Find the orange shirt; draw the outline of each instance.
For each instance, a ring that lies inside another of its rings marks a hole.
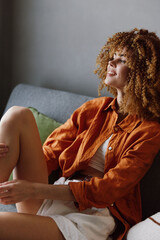
[[[102,143],[112,135],[105,156],[105,168],[103,178],[93,177],[89,182],[85,181],[81,182],[73,182],[69,184],[77,202],[80,210],[93,207],[101,208],[108,207],[113,215],[117,217],[125,226],[125,232],[117,239],[122,239],[129,227],[140,221],[141,221],[141,205],[140,188],[139,183],[151,165],[160,148],[160,124],[156,122],[146,120],[142,121],[135,116],[129,115],[118,124],[116,124],[118,115],[115,110],[116,99],[105,97],[101,97],[87,102],[75,111],[67,122],[55,130],[47,139],[43,146],[43,150],[46,158],[49,174],[60,167],[64,177],[68,177],[77,171],[86,169],[90,160]]]

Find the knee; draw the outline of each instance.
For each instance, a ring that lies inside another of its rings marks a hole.
[[[15,127],[15,124],[21,124],[21,123],[25,124],[29,119],[33,118],[33,114],[32,113],[28,108],[19,106],[14,106],[10,108],[4,115],[1,120],[1,124],[5,124],[6,122],[9,123],[14,124]]]

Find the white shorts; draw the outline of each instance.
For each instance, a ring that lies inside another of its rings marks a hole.
[[[74,202],[66,201],[48,200],[44,200],[44,201],[37,213],[37,215],[46,216],[51,217],[56,223],[66,240],[104,240],[109,239],[109,235],[112,234],[115,228],[115,222],[108,209],[108,208],[99,209],[95,208],[87,209],[81,212],[75,207]],[[67,180],[63,177],[54,183],[56,184],[68,184],[69,181],[79,181],[77,180]]]

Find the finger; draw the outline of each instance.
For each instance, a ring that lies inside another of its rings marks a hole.
[[[13,185],[13,184],[19,181],[16,179],[12,180],[11,180],[4,182],[0,183],[0,188],[7,185],[10,186],[14,186]],[[11,184],[12,184],[12,185],[11,185]]]
[[[7,153],[8,153],[8,149],[0,149],[0,156],[1,158],[6,157]]]
[[[2,158],[6,157],[7,153],[0,153],[0,158]]]
[[[0,186],[0,193],[6,192],[9,191],[7,192],[11,191],[12,187],[12,185],[8,184],[8,183],[7,181],[5,185],[5,183],[1,183]]]
[[[8,147],[2,147],[4,148],[0,147],[0,153],[4,153],[8,152]]]
[[[0,198],[1,200],[11,197],[11,195],[8,190],[4,190],[6,191],[0,193]]]
[[[0,197],[0,203],[4,205],[15,204],[16,203],[12,198],[8,197],[4,198],[1,199]]]
[[[2,142],[0,142],[0,146],[8,146],[6,143]]]
[[[8,151],[8,146],[4,146],[0,145],[0,150],[1,152],[6,151]]]
[[[6,186],[0,186],[0,193],[7,192],[8,190]]]

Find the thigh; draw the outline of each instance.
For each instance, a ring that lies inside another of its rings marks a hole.
[[[23,179],[35,182],[45,183],[48,184],[48,175],[46,163],[44,155],[42,150],[42,146],[37,126],[34,118],[30,110],[26,109],[26,113],[25,122],[22,122],[21,137],[20,142],[21,142],[19,159],[17,164],[14,170],[14,178]],[[16,205],[19,212],[28,213],[33,213],[35,214],[38,210],[43,201],[44,200],[31,199],[31,200],[24,202],[17,203]]]
[[[44,183],[48,184],[48,179],[47,168],[44,156],[42,149],[42,146],[37,126],[34,118],[32,113],[29,109],[22,107],[11,107],[3,117],[0,124],[0,141],[8,145],[9,149],[7,156],[1,159],[0,164],[0,177],[1,181],[5,181],[8,177],[9,172],[14,168],[14,179],[22,179],[30,181]],[[31,199],[31,200],[25,202],[21,202],[17,204],[17,208],[19,212],[28,213],[36,213],[40,206],[42,202],[42,200]]]
[[[65,239],[56,224],[51,218],[47,217],[40,216],[27,214],[17,213],[5,213],[1,212],[0,215],[0,239],[7,240],[28,240],[32,239],[37,240],[63,240]]]
[[[19,157],[14,173],[14,177],[16,178],[39,182],[48,183],[48,177],[47,168],[44,155],[42,150],[42,146],[37,126],[34,118],[32,113],[29,109],[21,108],[23,109],[19,112],[24,111],[24,115],[21,119],[19,125],[20,131],[19,129],[20,134],[19,139],[19,149],[20,147],[19,153]]]

